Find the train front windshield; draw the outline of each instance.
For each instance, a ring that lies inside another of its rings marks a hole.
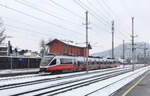
[[[53,58],[54,57],[45,57],[41,60],[41,64],[39,65],[43,66],[47,66]]]

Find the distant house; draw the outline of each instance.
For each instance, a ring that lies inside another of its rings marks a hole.
[[[2,44],[0,44],[0,56],[7,56],[8,48],[6,45]]]
[[[49,53],[63,54],[72,55],[82,56],[86,56],[86,47],[77,46],[75,45],[69,44],[66,42],[56,39],[55,39],[51,41],[47,43],[47,44],[49,48]]]

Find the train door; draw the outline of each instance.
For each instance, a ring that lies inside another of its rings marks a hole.
[[[73,71],[77,71],[77,63],[75,57],[73,61],[75,62],[73,62],[74,64]]]

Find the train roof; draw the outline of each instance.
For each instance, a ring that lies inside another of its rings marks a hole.
[[[50,54],[49,54],[43,57],[50,57],[57,56],[61,58],[65,57],[66,59],[66,57],[73,58],[78,57],[80,59],[87,58],[82,56],[68,55],[57,54],[53,53],[55,54],[52,53]],[[110,58],[106,58],[95,56],[97,57],[93,56],[89,56],[89,60],[93,59],[97,60],[106,61],[113,61],[115,60]]]

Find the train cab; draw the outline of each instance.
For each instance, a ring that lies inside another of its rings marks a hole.
[[[40,72],[43,72],[47,71],[47,67],[52,65],[56,65],[57,61],[57,59],[55,59],[55,56],[44,56],[41,61],[40,66]]]

